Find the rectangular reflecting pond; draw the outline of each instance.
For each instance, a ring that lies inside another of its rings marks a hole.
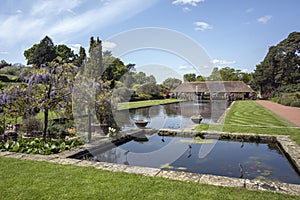
[[[216,175],[240,178],[269,180],[296,184],[300,184],[300,177],[293,167],[282,152],[277,143],[264,143],[242,142],[207,139],[201,139],[200,137],[192,138],[175,137],[159,136],[157,133],[152,135],[143,135],[125,143],[119,146],[112,145],[104,151],[95,151],[91,154],[81,155],[74,155],[73,158],[86,159],[104,162],[116,163],[135,166],[142,166],[195,173]]]

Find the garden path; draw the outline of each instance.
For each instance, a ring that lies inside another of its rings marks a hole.
[[[286,120],[294,125],[298,127],[300,127],[300,109],[298,108],[286,106],[274,102],[263,100],[257,100],[256,102],[264,107],[269,110]]]

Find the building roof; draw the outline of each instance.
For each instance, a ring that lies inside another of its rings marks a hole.
[[[221,92],[240,93],[248,92],[252,93],[254,92],[251,88],[251,87],[247,85],[242,81],[207,81],[205,82],[185,82],[180,85],[176,88],[175,88],[173,92],[183,93],[204,92]]]

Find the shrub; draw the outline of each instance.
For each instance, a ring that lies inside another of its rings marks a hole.
[[[148,84],[145,84],[136,89],[137,94],[145,94],[153,96],[159,96],[160,92],[160,91],[159,87],[155,84],[151,83],[146,83]]]
[[[293,101],[290,106],[295,107],[299,107],[300,109],[300,101]]]
[[[4,129],[1,125],[0,127],[0,135],[3,134],[4,134]]]
[[[275,98],[271,98],[270,101],[277,103],[279,102],[279,98],[277,97],[273,97]]]
[[[65,125],[61,124],[53,123],[55,124],[51,124],[48,128],[47,131],[49,135],[57,135],[61,136],[62,135],[66,135],[68,134],[67,129],[67,127]]]
[[[152,98],[152,96],[148,94],[139,94],[138,96],[140,100],[148,100]]]
[[[119,100],[117,101],[120,102],[128,102],[131,96],[131,92],[132,93],[128,88],[124,87],[119,87],[121,88],[114,89],[112,98]]]
[[[1,69],[0,70],[0,74],[14,75],[18,75],[19,73],[19,72],[18,68],[17,68],[13,66],[7,66]]]
[[[290,106],[290,105],[292,101],[293,100],[286,98],[288,99],[282,98],[281,98],[278,103],[279,103],[286,106]]]
[[[28,134],[40,132],[42,132],[43,126],[42,122],[41,120],[34,117],[29,117],[31,118],[24,119],[22,120],[21,131]]]
[[[0,81],[5,82],[10,82],[11,81],[8,77],[4,75],[0,75]]]
[[[297,100],[296,95],[296,93],[283,93],[283,95],[282,93],[278,102],[279,103],[286,106],[290,106],[293,101]]]

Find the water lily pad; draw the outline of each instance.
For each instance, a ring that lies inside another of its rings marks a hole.
[[[193,140],[183,139],[179,141],[185,143],[200,144],[207,144],[212,143],[215,141],[211,139],[195,139]]]
[[[168,163],[161,165],[160,169],[161,168],[170,169],[174,169],[174,167],[170,165],[168,164],[170,163]]]
[[[264,170],[263,173],[260,174],[263,176],[269,176],[270,175],[272,171],[270,170]]]
[[[255,163],[256,165],[260,165],[263,164],[259,161],[256,161]]]
[[[257,160],[259,158],[255,156],[251,156],[250,155],[249,160]]]

